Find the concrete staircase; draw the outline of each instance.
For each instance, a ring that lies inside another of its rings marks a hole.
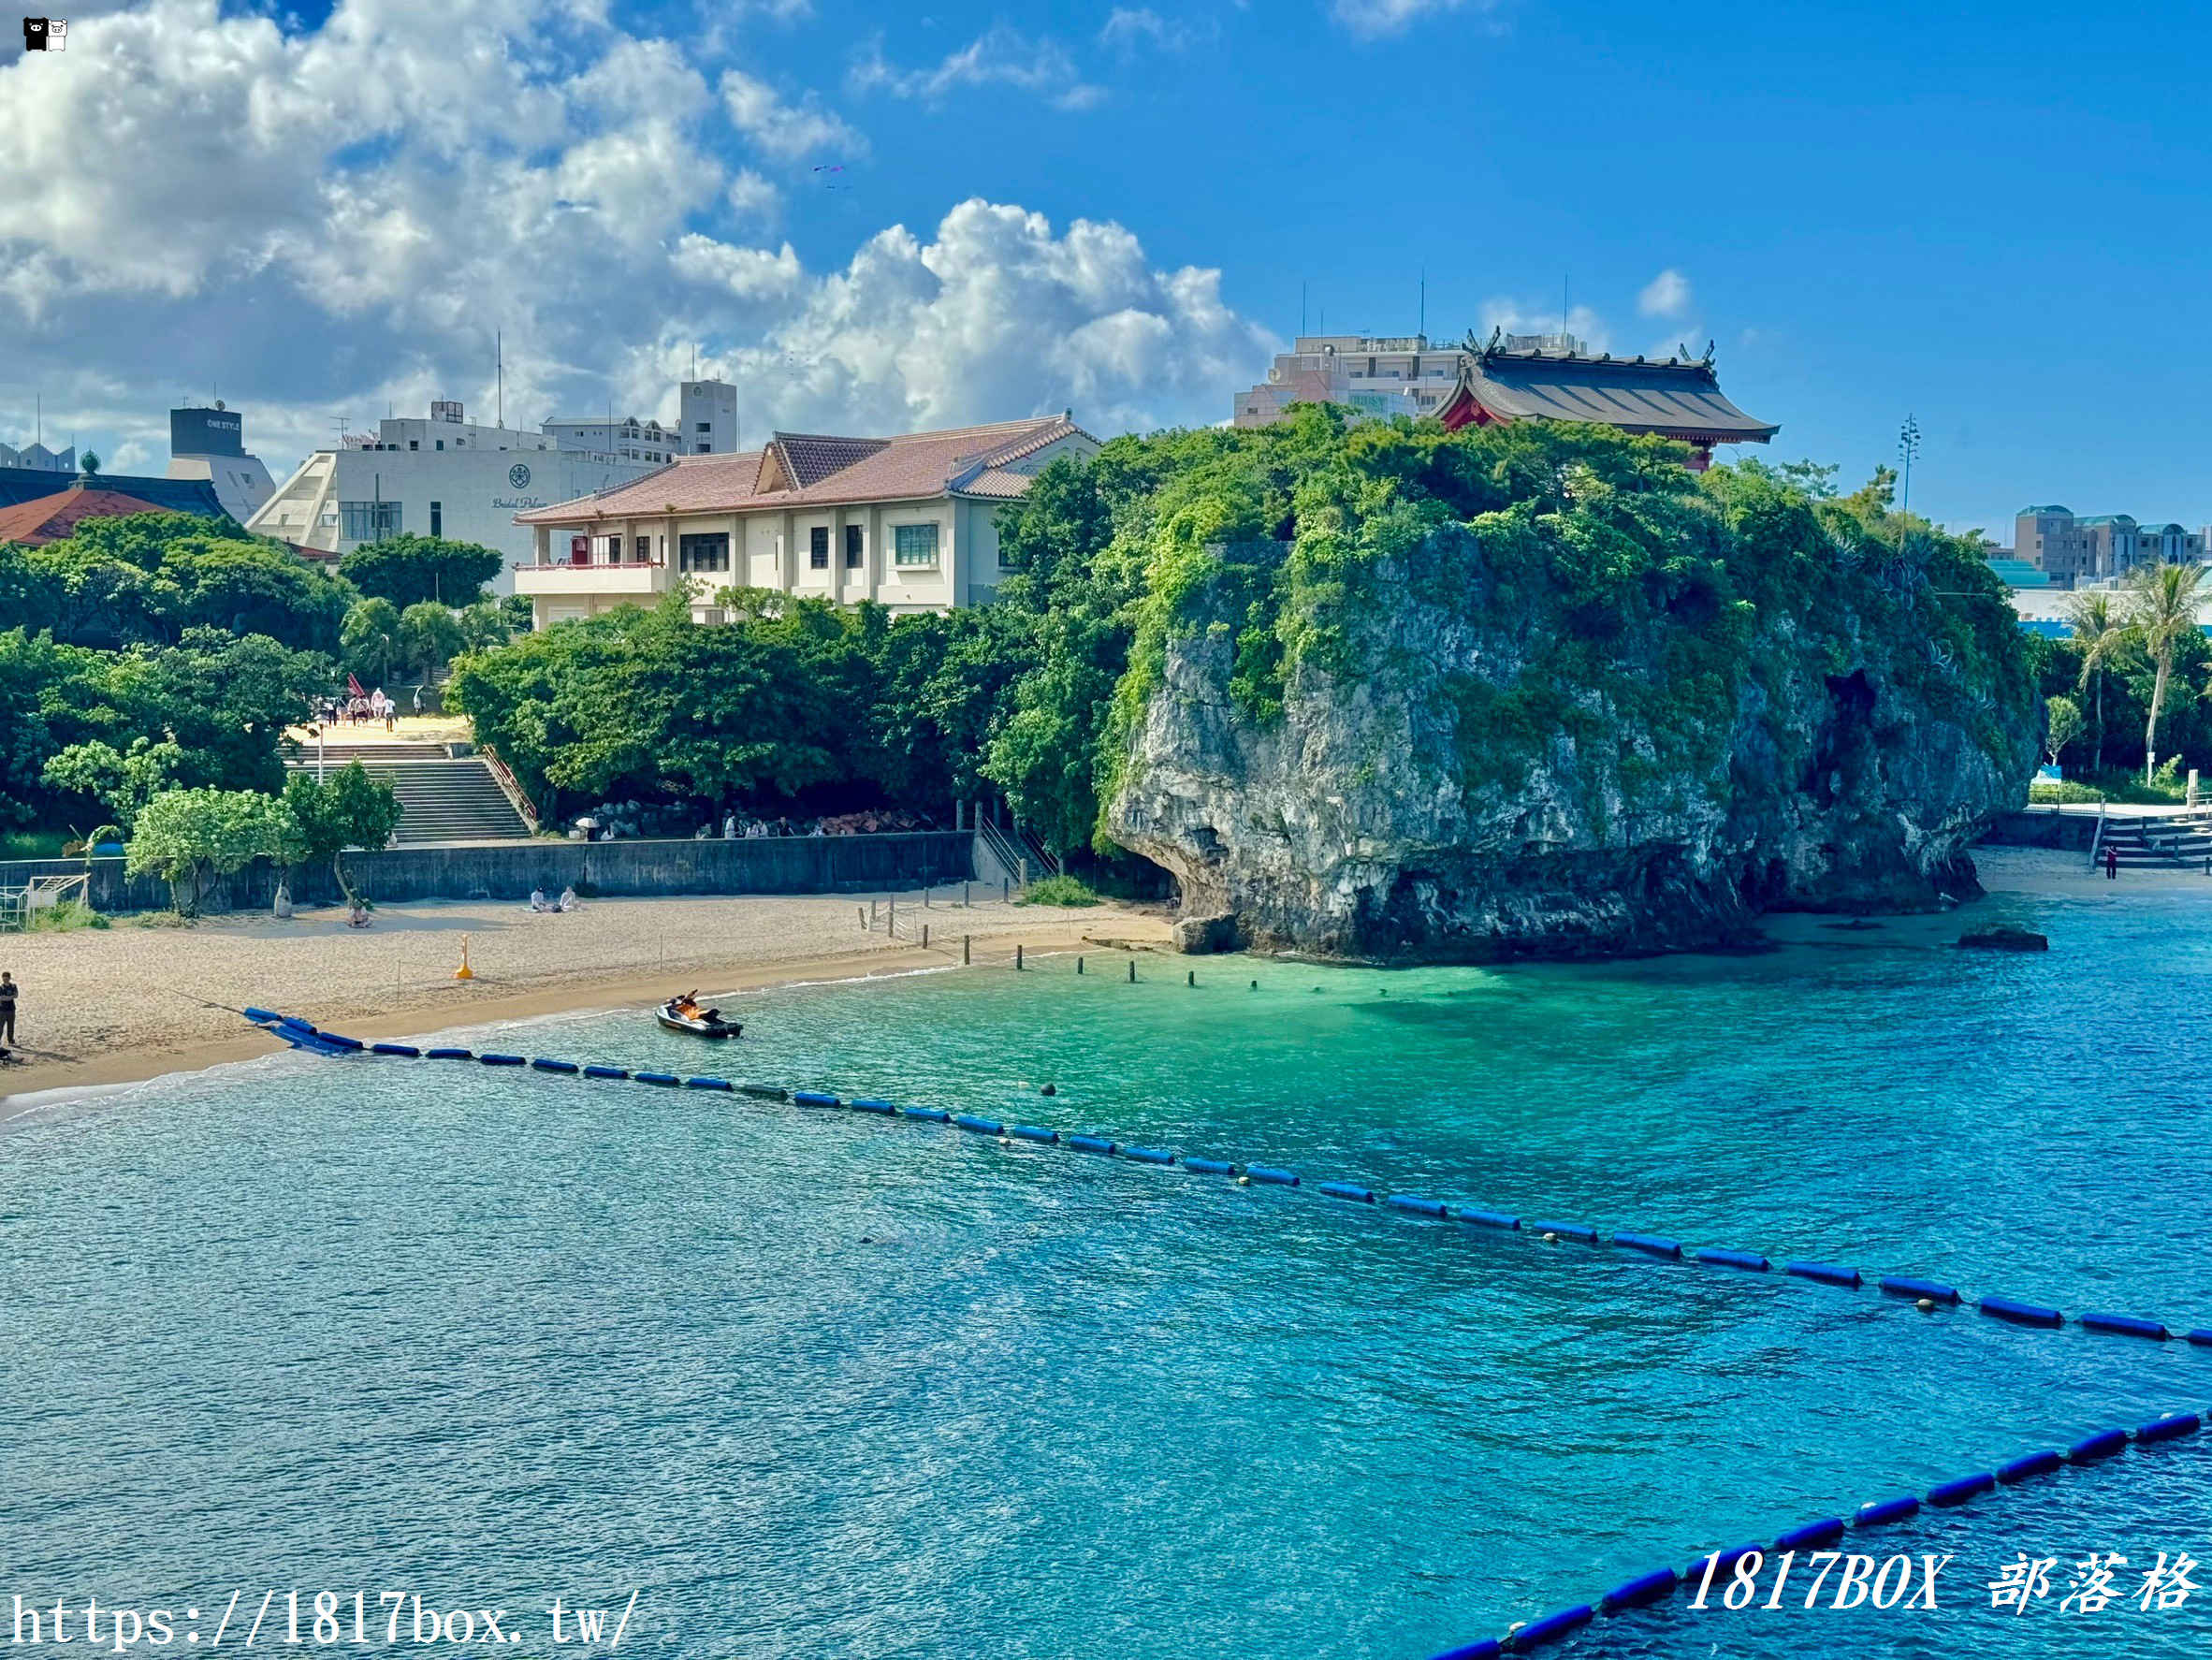
[[[2146,867],[2204,869],[2212,858],[2212,815],[2180,814],[2106,816],[2092,862],[2100,869],[2104,864],[2106,849],[2113,852],[2120,867]]]
[[[440,746],[394,742],[326,743],[322,760],[327,773],[358,759],[370,776],[393,787],[403,811],[394,837],[395,845],[467,840],[528,839],[529,829],[482,758],[451,759]],[[313,746],[286,752],[286,768],[313,775],[317,764]]]

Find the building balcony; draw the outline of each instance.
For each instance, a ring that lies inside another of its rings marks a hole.
[[[668,573],[665,560],[635,561],[581,563],[566,562],[549,563],[520,562],[514,565],[516,593],[525,596],[562,597],[594,595],[659,595],[668,589]]]

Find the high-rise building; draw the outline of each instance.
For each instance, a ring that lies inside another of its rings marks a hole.
[[[2015,557],[2034,564],[2054,580],[2068,588],[2121,577],[2142,564],[2200,562],[2207,546],[2203,533],[2187,531],[2179,523],[2137,520],[2126,514],[2079,517],[2061,504],[2023,507],[2016,518]]]
[[[217,400],[211,407],[185,406],[170,410],[170,457],[167,475],[173,479],[208,479],[226,513],[242,526],[273,494],[274,484],[263,461],[243,448],[242,415]]]
[[[678,451],[683,454],[735,454],[740,446],[735,388],[729,384],[709,380],[681,382],[679,398]]]

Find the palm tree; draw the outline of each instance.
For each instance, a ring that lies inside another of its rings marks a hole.
[[[2076,688],[2077,692],[2088,689],[2094,677],[2095,690],[2091,774],[2102,770],[2102,752],[2105,728],[2103,711],[2103,695],[2105,674],[2130,643],[2131,630],[2116,610],[2111,593],[2103,591],[2076,592],[2066,607],[2065,619],[2084,652]]]
[[[2131,629],[2139,638],[2155,669],[2146,732],[2146,784],[2151,781],[2156,761],[2155,735],[2179,643],[2199,628],[2199,590],[2204,573],[2201,564],[2162,563],[2140,567],[2130,575],[2127,587]]]

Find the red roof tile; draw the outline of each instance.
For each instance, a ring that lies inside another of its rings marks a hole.
[[[1020,474],[997,470],[1062,438],[1085,435],[1065,415],[884,439],[775,433],[765,450],[729,456],[688,456],[638,480],[584,498],[516,515],[518,523],[572,524],[592,519],[841,504],[860,502],[924,499],[952,493],[973,493],[1004,500],[1020,494],[1028,481]],[[975,488],[986,476],[993,481],[987,489]]]
[[[172,511],[130,495],[95,487],[79,486],[0,510],[0,544],[15,543],[33,547],[68,537],[80,521],[89,518],[122,517],[144,513]]]

